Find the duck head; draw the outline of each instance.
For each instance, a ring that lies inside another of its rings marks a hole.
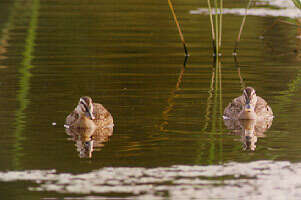
[[[243,90],[243,99],[244,103],[243,108],[239,116],[239,119],[256,119],[255,107],[257,100],[257,98],[255,90],[251,87],[248,87]]]
[[[85,97],[81,97],[77,106],[75,110],[82,116],[86,116],[88,118],[92,120],[96,118],[95,117],[93,114],[93,103],[91,98],[87,96],[83,96]]]

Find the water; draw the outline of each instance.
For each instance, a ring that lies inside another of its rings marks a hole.
[[[82,197],[95,199],[102,197],[145,198],[161,198],[180,199],[184,194],[189,198],[197,198],[214,191],[208,198],[237,198],[250,194],[249,198],[263,199],[268,195],[287,194],[298,189],[300,183],[294,179],[300,172],[301,148],[299,119],[300,81],[300,41],[297,37],[300,29],[286,24],[278,24],[266,34],[264,40],[259,39],[260,34],[276,20],[272,17],[249,16],[239,46],[239,69],[232,56],[234,43],[241,21],[241,16],[224,15],[223,56],[219,63],[213,64],[208,15],[191,15],[190,11],[206,6],[206,2],[200,3],[196,0],[173,2],[191,55],[184,68],[184,51],[167,3],[160,1],[88,1],[21,1],[0,1],[0,100],[1,104],[0,115],[0,160],[0,189],[1,199],[76,198]],[[272,107],[275,117],[270,128],[257,137],[255,151],[245,150],[243,138],[227,129],[222,118],[223,110],[232,99],[240,95],[242,84],[253,86],[259,95],[266,99]],[[112,136],[98,139],[90,158],[81,153],[85,140],[67,134],[64,127],[65,118],[76,106],[79,96],[89,95],[97,102],[101,103],[112,113],[115,125]],[[277,186],[265,187],[271,180],[279,183],[282,177],[287,181],[276,194],[263,192],[278,190]],[[253,175],[246,170],[218,175],[218,171],[242,167],[255,170]],[[71,185],[78,176],[83,176],[78,183],[85,185],[86,191],[77,194],[78,185]],[[226,7],[245,8],[245,2],[235,3],[225,2]],[[65,175],[69,177],[61,190],[60,177]],[[89,179],[95,173],[104,178],[97,181]],[[298,199],[301,193],[295,192],[289,197]],[[176,171],[176,175],[168,176],[168,171]],[[32,170],[36,170],[34,176],[27,174]],[[253,191],[248,184],[260,190]],[[245,83],[240,82],[239,72]],[[278,177],[281,172],[288,175]],[[236,187],[243,188],[240,193]],[[10,174],[19,171],[19,175]],[[267,166],[263,169],[257,166]]]
[[[37,170],[31,171],[15,172],[11,172],[0,174],[2,181],[36,181],[40,186],[33,186],[28,189],[31,191],[53,191],[61,193],[65,195],[71,193],[78,195],[85,195],[93,193],[112,194],[111,199],[118,195],[125,198],[130,197],[140,199],[165,199],[167,194],[171,199],[194,199],[202,197],[204,199],[214,199],[218,198],[227,199],[240,199],[244,198],[251,199],[259,198],[266,199],[294,199],[300,196],[300,180],[294,177],[301,175],[300,164],[291,164],[287,162],[258,161],[246,164],[234,163],[229,163],[224,166],[210,165],[212,166],[182,166],[160,167],[148,169],[142,168],[105,168],[78,175],[74,175],[66,173],[62,174],[56,174],[55,170],[41,171]],[[102,199],[95,196],[90,199]]]

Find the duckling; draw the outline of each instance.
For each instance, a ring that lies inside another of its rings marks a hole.
[[[87,96],[83,96],[85,97],[81,97],[77,106],[72,113],[69,114],[66,119],[66,123],[67,127],[85,129],[89,129],[89,128],[93,129],[102,128],[112,127],[114,126],[113,122],[113,118],[109,112],[102,105],[98,103],[93,103],[91,98]]]
[[[238,119],[251,119],[264,120],[268,120],[273,117],[273,113],[271,108],[264,99],[256,95],[256,94],[255,90],[251,87],[246,87],[243,91],[243,92],[242,96],[240,96],[232,100],[232,102],[228,104],[224,111],[224,118],[227,119],[237,120]]]

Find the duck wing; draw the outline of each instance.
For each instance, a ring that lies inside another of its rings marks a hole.
[[[73,112],[69,114],[66,118],[66,125],[72,126],[71,125],[76,122],[79,117],[78,113],[74,111]]]
[[[242,110],[243,108],[242,104],[243,106],[243,97],[241,96],[239,97],[238,97],[232,100],[225,109],[224,112],[224,117],[231,119],[238,119],[239,114]]]
[[[95,119],[93,120],[97,126],[106,127],[112,127],[114,126],[113,122],[113,118],[111,114],[109,113],[107,109],[102,106],[101,104],[97,103],[93,103],[93,108],[94,106],[93,113],[94,117],[95,115]]]
[[[273,113],[271,108],[264,99],[258,96],[257,97],[257,102],[255,107],[255,111],[257,115],[258,116],[266,118],[273,117]]]

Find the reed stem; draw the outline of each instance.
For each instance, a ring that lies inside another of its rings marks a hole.
[[[176,16],[173,6],[171,2],[171,0],[168,0],[168,3],[173,16],[175,22],[177,26],[178,31],[183,45],[185,53],[185,56],[189,56],[188,52],[184,38],[182,31]]]
[[[208,0],[208,6],[209,16],[211,27],[212,41],[214,57],[216,54],[216,49],[215,36],[214,32],[215,32],[213,20],[211,5],[210,0]]]
[[[220,0],[220,12],[219,27],[220,25],[219,30],[220,30],[219,33],[219,48],[221,48],[222,34],[222,20],[223,6],[223,0]]]
[[[219,52],[219,28],[218,23],[219,25],[219,21],[218,14],[219,16],[218,11],[218,7],[217,0],[214,1],[215,7],[215,30],[216,46],[216,56],[218,56]]]
[[[222,18],[223,4],[223,0],[219,0],[219,4],[218,5],[218,0],[214,0],[215,18],[213,21],[213,17],[212,9],[211,5],[210,0],[208,0],[208,6],[209,16],[211,27],[212,38],[213,54],[214,57],[219,56],[219,52],[221,47],[222,35]]]

